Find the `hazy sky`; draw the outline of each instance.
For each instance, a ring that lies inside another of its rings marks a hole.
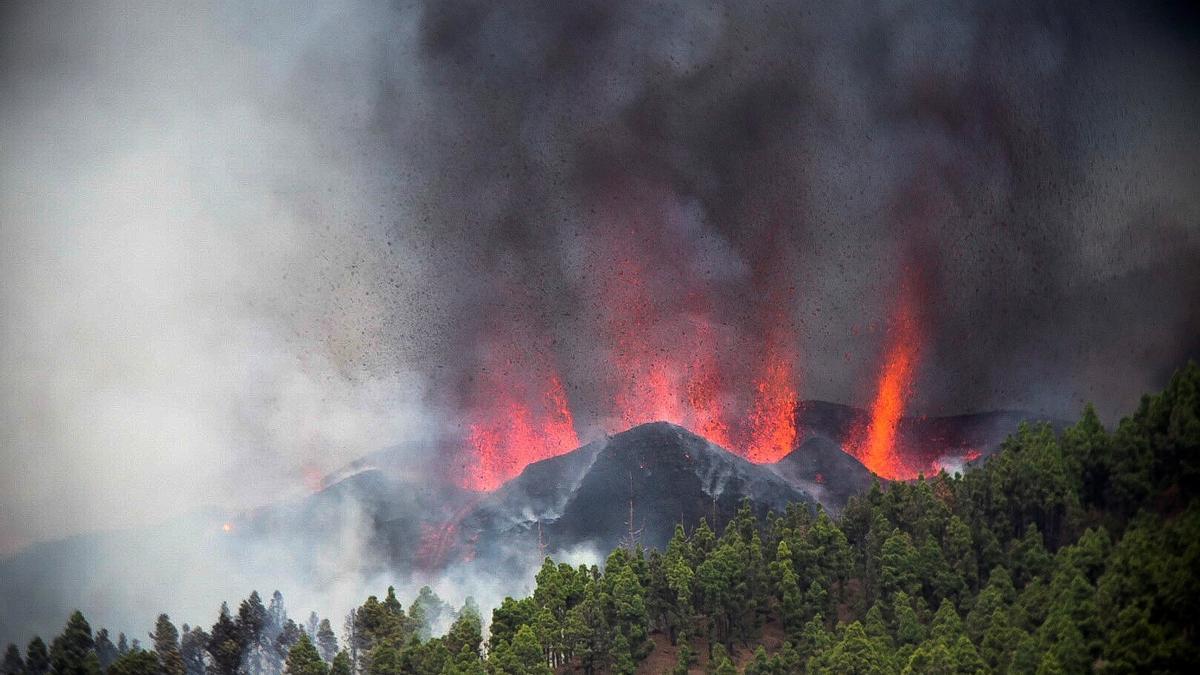
[[[870,399],[883,322],[904,269],[920,276],[923,348],[913,409],[932,414],[1015,406],[1067,417],[1092,399],[1111,421],[1200,347],[1200,67],[1195,14],[1163,4],[987,3],[731,3],[677,2],[312,4],[28,4],[0,16],[0,462],[0,553],[73,532],[146,524],[214,502],[248,508],[303,489],[306,481],[380,447],[454,428],[488,343],[537,340],[564,374],[581,426],[603,416],[605,347],[596,341],[593,290],[626,252],[646,266],[657,312],[646,334],[666,342],[685,321],[676,280],[693,279],[734,345],[755,344],[763,329],[745,307],[768,287],[788,287],[783,312],[798,366],[800,396],[863,404]]]

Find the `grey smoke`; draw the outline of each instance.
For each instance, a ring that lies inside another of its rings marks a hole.
[[[489,345],[515,342],[561,371],[584,439],[605,427],[612,384],[600,290],[626,255],[646,267],[654,314],[643,339],[666,346],[692,326],[686,286],[702,289],[722,342],[729,395],[738,396],[766,330],[765,310],[779,308],[797,360],[801,398],[869,402],[897,281],[906,269],[920,278],[923,348],[913,412],[940,414],[1019,407],[1068,418],[1092,400],[1110,422],[1200,348],[1200,57],[1196,16],[1166,3],[861,3],[617,2],[499,3],[453,2],[246,7],[239,4],[9,5],[0,18],[0,360],[0,553],[74,533],[159,524],[215,503],[234,512],[302,494],[310,481],[379,448],[404,441],[419,468],[452,448]],[[159,608],[207,606],[223,598],[163,588]]]

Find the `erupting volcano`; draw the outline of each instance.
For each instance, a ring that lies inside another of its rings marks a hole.
[[[924,423],[905,417],[919,363],[923,335],[919,319],[920,285],[913,269],[906,271],[884,326],[883,354],[869,407],[831,437],[827,429],[809,428],[798,421],[799,400],[795,350],[796,336],[782,317],[787,295],[776,287],[748,311],[758,330],[732,332],[714,318],[713,285],[685,264],[653,264],[634,247],[598,237],[591,251],[609,259],[612,273],[600,280],[587,304],[595,315],[596,351],[604,361],[588,380],[570,382],[560,374],[580,371],[561,361],[553,340],[525,325],[494,331],[483,353],[483,370],[473,379],[471,421],[467,429],[459,485],[477,491],[491,491],[518,475],[528,464],[567,453],[599,435],[613,435],[642,424],[659,421],[678,425],[756,464],[775,464],[797,449],[806,438],[823,436],[884,480],[907,480],[979,457],[979,450],[952,440],[953,434],[931,434],[916,428]],[[582,417],[574,407],[572,398],[597,401]],[[772,275],[758,272],[767,287]]]
[[[491,491],[519,474],[529,464],[569,452],[585,442],[651,422],[668,422],[684,428],[752,462],[772,465],[792,453],[808,436],[798,423],[797,333],[787,319],[794,287],[775,282],[788,275],[771,234],[762,247],[767,251],[745,274],[751,284],[764,290],[735,313],[720,304],[721,284],[685,253],[697,249],[683,228],[613,227],[588,232],[580,249],[597,269],[580,298],[580,330],[589,334],[586,358],[563,348],[557,335],[536,320],[520,323],[521,312],[507,312],[489,324],[479,354],[479,370],[471,381],[458,484],[474,491]],[[832,441],[881,478],[905,480],[936,471],[943,458],[961,458],[969,448],[955,448],[904,432],[905,411],[913,388],[923,336],[919,320],[919,272],[907,268],[887,318],[881,363],[869,408]],[[656,216],[650,207],[627,207],[635,224]],[[533,303],[529,290],[509,290],[517,308]],[[655,252],[672,250],[686,252],[675,258],[660,259]],[[579,358],[596,359],[582,368]]]
[[[678,425],[756,463],[776,462],[793,450],[798,436],[795,418],[798,395],[793,353],[795,337],[780,316],[783,291],[776,289],[749,309],[750,323],[763,326],[761,341],[749,331],[732,329],[718,310],[721,281],[705,270],[705,261],[683,255],[663,259],[661,251],[696,251],[686,226],[664,228],[613,226],[595,230],[582,239],[582,250],[597,271],[580,300],[584,330],[594,338],[588,356],[599,361],[586,368],[565,360],[548,333],[530,325],[513,325],[512,316],[489,327],[477,374],[472,380],[459,485],[478,491],[491,490],[518,474],[529,463],[564,453],[597,436],[615,434],[644,423],[662,421]],[[655,218],[678,220],[679,214],[655,212],[653,199],[623,207],[630,222],[642,223]],[[575,408],[583,399],[586,414]]]

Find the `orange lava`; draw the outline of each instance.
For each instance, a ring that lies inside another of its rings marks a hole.
[[[762,364],[753,383],[731,383],[724,379],[721,358],[728,350],[710,319],[710,306],[704,281],[668,263],[638,259],[637,248],[621,242],[599,242],[598,248],[612,257],[615,274],[609,275],[599,288],[603,325],[612,349],[615,414],[608,430],[611,434],[645,422],[666,421],[681,426],[755,463],[776,462],[791,451],[796,440],[795,409],[798,398],[792,364],[781,351],[769,347],[762,352]],[[724,400],[730,390],[753,390],[753,398],[748,409],[734,400]],[[667,327],[660,323],[662,317],[675,314],[680,306],[686,319]],[[786,343],[784,330],[774,328],[769,343]],[[663,287],[670,288],[674,295],[663,299]]]
[[[469,426],[467,440],[473,453],[473,464],[462,475],[460,483],[464,488],[475,490],[494,490],[534,462],[569,452],[581,445],[575,430],[575,420],[566,401],[566,392],[556,373],[546,379],[540,396],[528,401],[517,400],[511,389],[500,389],[493,393],[499,398],[487,418]]]
[[[878,379],[877,392],[869,411],[869,423],[856,434],[857,440],[851,443],[848,450],[871,471],[886,479],[908,479],[916,477],[918,471],[906,465],[897,447],[898,427],[911,393],[920,346],[920,338],[909,285],[902,286],[900,301],[889,332],[889,343],[883,367]]]
[[[764,295],[751,300],[751,312],[762,320],[761,343],[754,344],[713,320],[714,294],[720,291],[702,263],[681,257],[664,259],[653,252],[690,250],[687,228],[662,227],[653,200],[644,203],[634,200],[622,206],[625,219],[590,232],[583,242],[595,282],[587,286],[580,303],[599,344],[600,366],[592,394],[602,401],[587,432],[618,433],[639,424],[661,421],[677,424],[755,463],[775,463],[793,450],[798,437],[796,422],[797,391],[792,330],[782,318],[793,288],[777,283],[779,274],[754,273]],[[495,489],[531,463],[567,452],[579,446],[574,417],[556,369],[553,351],[536,326],[525,325],[511,312],[496,321],[494,337],[504,343],[485,352],[468,406],[467,448],[460,485],[479,491]],[[516,283],[512,295],[520,300],[523,292]]]
[[[683,375],[677,361],[678,352],[657,343],[654,333],[655,320],[660,311],[647,289],[642,265],[629,254],[615,261],[616,274],[602,287],[607,334],[611,342],[616,389],[614,399],[615,411],[621,427],[609,431],[618,431],[643,423],[662,420],[678,424],[684,423],[685,405],[678,392]]]
[[[687,381],[685,391],[692,423],[689,425],[693,431],[720,446],[727,448],[733,447],[730,437],[729,425],[724,419],[720,398],[721,393],[719,379],[701,366],[696,369],[695,375]]]
[[[755,397],[750,417],[749,439],[745,451],[745,458],[756,463],[772,463],[778,461],[791,452],[796,442],[797,432],[795,421],[797,400],[791,363],[775,354],[769,354],[765,372],[755,385]]]

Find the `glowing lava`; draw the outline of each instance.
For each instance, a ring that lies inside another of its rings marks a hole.
[[[685,392],[691,418],[690,426],[694,432],[725,448],[733,447],[730,438],[729,424],[724,420],[724,412],[721,400],[720,380],[714,365],[706,359],[693,365],[685,388]]]
[[[709,287],[688,266],[666,261],[644,261],[634,253],[638,248],[619,241],[597,243],[600,254],[612,257],[615,271],[599,288],[603,327],[611,346],[614,386],[615,423],[605,430],[612,434],[646,422],[665,421],[680,425],[722,447],[757,463],[776,462],[792,450],[796,440],[795,413],[797,398],[792,363],[775,344],[787,344],[791,336],[778,326],[773,327],[753,383],[741,382],[731,388],[727,373],[739,371],[722,362],[722,357],[736,350],[735,345],[722,344],[719,331],[710,318]],[[729,394],[730,390],[753,390],[749,407]],[[669,249],[684,249],[683,245],[663,245]],[[671,316],[681,317],[672,322],[663,319]]]
[[[478,491],[491,491],[516,476],[529,464],[569,452],[580,445],[566,391],[557,370],[553,366],[552,351],[536,338],[522,335],[515,337],[503,331],[496,331],[501,338],[481,350],[481,369],[473,379],[468,400],[469,422],[465,430],[465,448],[459,465],[462,471],[454,478],[461,487]]]
[[[519,473],[528,464],[569,452],[580,445],[574,427],[574,422],[563,386],[557,375],[551,375],[545,383],[540,401],[535,401],[531,404],[512,398],[512,390],[504,389],[498,394],[505,399],[497,408],[500,414],[487,421],[471,424],[467,439],[474,451],[475,464],[463,476],[462,485],[470,489],[485,491],[494,489]]]
[[[602,287],[606,329],[611,345],[616,388],[614,402],[621,428],[609,429],[613,433],[639,424],[660,420],[682,425],[686,407],[679,391],[682,374],[677,359],[679,349],[669,349],[658,343],[655,333],[655,319],[661,314],[646,286],[646,276],[641,265],[629,255],[618,257],[615,264],[616,274]]]
[[[791,363],[775,354],[769,354],[764,375],[756,382],[754,403],[750,416],[749,440],[745,452],[746,459],[756,463],[770,463],[778,461],[791,452],[794,447],[797,435],[795,419],[797,400]]]
[[[597,363],[582,399],[590,402],[582,432],[614,434],[647,422],[664,421],[679,425],[754,463],[775,463],[793,450],[798,437],[796,419],[797,396],[793,328],[786,321],[793,288],[785,283],[787,268],[772,262],[775,252],[758,262],[752,274],[763,295],[749,300],[748,314],[757,318],[758,331],[730,330],[716,312],[722,279],[712,273],[711,260],[689,258],[698,229],[678,213],[659,209],[664,200],[634,198],[623,201],[612,225],[591,230],[579,241],[593,275],[581,291],[582,329],[595,335]],[[489,342],[480,352],[480,368],[469,389],[465,408],[468,421],[459,485],[479,491],[492,490],[518,474],[528,464],[571,451],[580,445],[573,414],[557,370],[555,352],[544,326],[523,324],[518,317],[530,314],[509,312],[486,323]],[[513,308],[529,304],[531,290],[514,278],[507,290]],[[589,370],[577,367],[565,371],[572,375]],[[679,251],[679,256],[661,256],[661,251]]]
[[[920,337],[911,297],[911,286],[907,283],[902,286],[900,301],[889,330],[889,342],[883,368],[878,379],[877,392],[869,411],[869,421],[849,445],[848,451],[873,472],[886,479],[907,479],[916,477],[917,471],[906,465],[897,448],[898,427],[910,395],[918,357]]]

